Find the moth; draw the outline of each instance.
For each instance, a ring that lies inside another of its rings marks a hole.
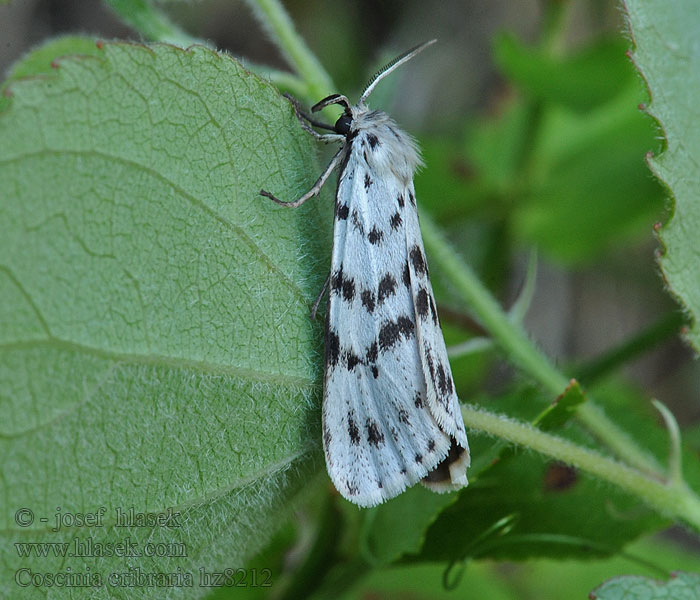
[[[436,41],[432,40],[405,52],[379,71],[370,81],[357,104],[352,106],[344,95],[332,94],[311,107],[313,113],[336,103],[344,109],[334,126],[320,122],[301,112],[297,103],[291,99],[303,128],[322,142],[336,142],[342,145],[311,189],[296,201],[284,202],[262,189],[260,194],[286,206],[297,207],[318,193],[335,168],[341,166],[335,201],[331,271],[311,312],[314,316],[325,290],[330,287],[326,320],[325,349],[325,376],[322,415],[323,444],[328,473],[340,494],[358,506],[371,507],[395,496],[419,481],[436,492],[455,490],[467,485],[466,471],[470,461],[467,438],[438,317],[420,231],[413,180],[414,171],[422,164],[415,141],[384,112],[369,109],[365,102],[380,80]],[[333,131],[322,135],[312,127]]]

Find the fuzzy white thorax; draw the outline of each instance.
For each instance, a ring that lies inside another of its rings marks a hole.
[[[367,154],[367,161],[377,173],[390,172],[400,181],[403,186],[407,186],[412,181],[416,169],[423,165],[417,145],[412,136],[401,130],[393,120],[386,113],[376,110],[369,110],[365,104],[361,103],[350,108],[353,121],[351,127],[351,137],[358,135],[362,131],[371,132],[382,142],[375,151]]]

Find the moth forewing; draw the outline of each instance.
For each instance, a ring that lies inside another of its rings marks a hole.
[[[439,493],[465,487],[469,455],[466,433],[441,331],[418,222],[413,175],[421,160],[414,141],[382,111],[369,111],[364,100],[382,78],[431,44],[434,40],[403,53],[371,80],[357,105],[351,105],[343,95],[335,94],[322,100],[311,109],[315,111],[335,102],[345,109],[333,128],[335,134],[313,134],[323,141],[341,141],[343,145],[311,190],[295,202],[283,203],[266,191],[260,193],[282,204],[297,206],[318,193],[334,167],[341,165],[335,202],[333,244],[326,323],[325,378],[323,401],[323,441],[328,473],[342,496],[361,506],[373,506],[393,497],[419,481]],[[297,109],[298,116],[311,121]]]

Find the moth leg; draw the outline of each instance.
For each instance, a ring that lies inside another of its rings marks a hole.
[[[296,116],[299,121],[301,126],[304,130],[312,135],[318,140],[326,143],[345,140],[345,136],[336,133],[330,134],[321,134],[314,130],[310,125],[335,132],[334,126],[316,120],[310,117],[302,111],[298,102],[294,97],[287,93],[283,95],[292,105],[295,111]]]
[[[260,195],[264,196],[281,205],[295,208],[301,205],[307,200],[312,197],[318,195],[322,187],[332,172],[341,160],[344,147],[341,147],[331,160],[328,166],[317,180],[309,191],[295,201],[286,202],[278,199],[271,193],[264,190],[260,190]]]
[[[318,310],[320,304],[325,293],[329,286],[331,276],[330,271],[324,283],[320,292],[313,305],[310,316],[311,320],[315,320]]]

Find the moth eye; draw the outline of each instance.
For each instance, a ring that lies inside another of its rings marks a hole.
[[[343,135],[348,135],[352,121],[352,117],[348,115],[344,114],[336,122],[334,128],[337,133]]]

